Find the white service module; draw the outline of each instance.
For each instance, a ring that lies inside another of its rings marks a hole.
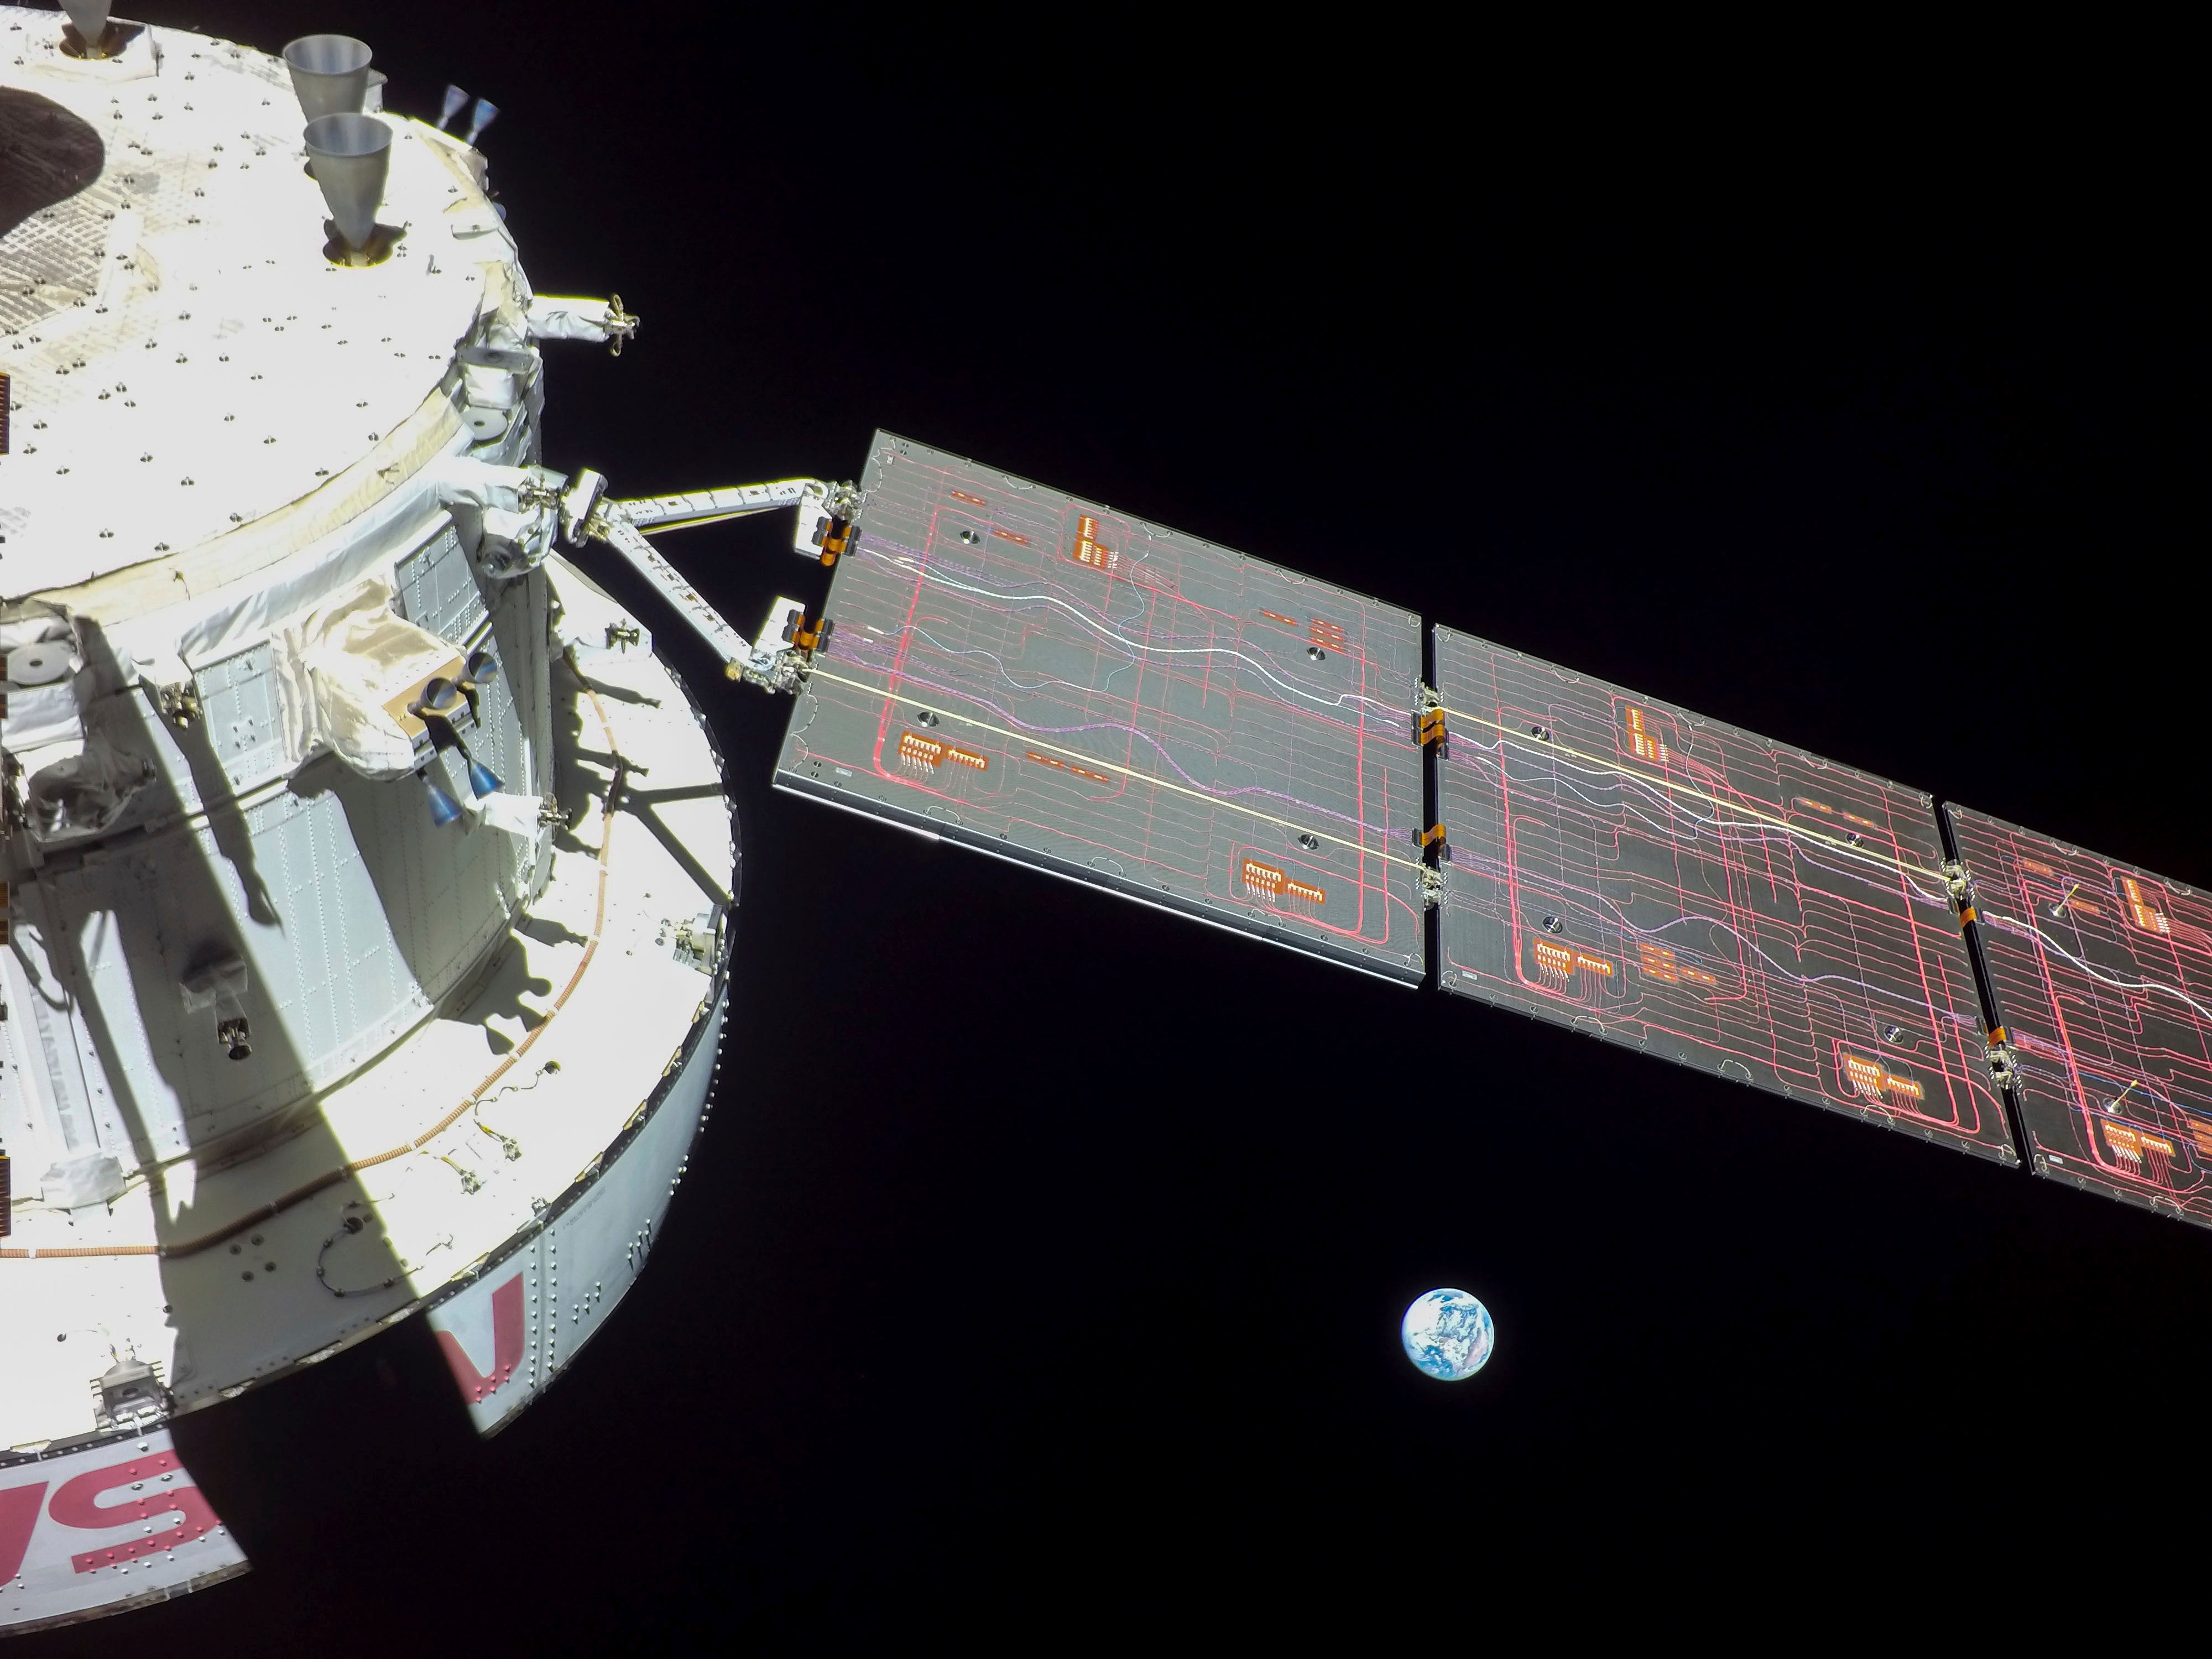
[[[0,1632],[87,1617],[211,1582],[246,1565],[161,1426],[424,1313],[478,1426],[495,1430],[569,1364],[643,1267],[716,1073],[738,848],[720,764],[700,712],[635,619],[554,552],[568,479],[542,465],[543,339],[624,341],[637,325],[616,303],[533,295],[468,143],[400,116],[310,113],[284,61],[225,41],[116,21],[90,0],[70,15],[0,6]],[[363,59],[358,44],[322,36],[317,62]]]

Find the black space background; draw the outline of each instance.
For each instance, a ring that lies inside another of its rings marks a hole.
[[[176,1429],[179,1446],[258,1563],[240,1583],[54,1642],[234,1653],[690,1651],[948,1637],[993,1645],[1317,1634],[1341,1616],[1379,1639],[1625,1612],[1707,1625],[1754,1586],[1797,1594],[1818,1618],[1911,1595],[1966,1608],[2045,1596],[2045,1544],[2152,1547],[2202,1445],[2212,1237],[1478,1006],[1391,988],[778,796],[765,787],[784,707],[731,686],[669,625],[661,636],[710,706],[740,787],[744,866],[726,1075],[776,1079],[725,1090],[647,1273],[562,1382],[496,1441],[474,1441],[420,1324]],[[540,291],[621,295],[646,322],[630,352],[550,347],[548,462],[601,469],[623,494],[860,469],[881,424],[2197,884],[2212,880],[2204,844],[2202,267],[2159,98],[2091,116],[2065,69],[1867,40],[1828,91],[1779,43],[1650,41],[1715,64],[1686,82],[1638,61],[1351,14],[1306,26],[745,10],[653,34],[648,9],[180,3],[154,15],[271,49],[312,28],[369,39],[397,110],[430,113],[447,78],[498,100],[490,173]],[[689,532],[666,549],[744,628],[779,588],[821,592],[776,524]],[[1405,1303],[1438,1283],[1476,1291],[1498,1318],[1498,1356],[1466,1386],[1420,1378],[1396,1346]]]

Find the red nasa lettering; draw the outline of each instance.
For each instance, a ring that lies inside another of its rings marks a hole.
[[[0,1585],[13,1580],[20,1571],[33,1533],[35,1528],[47,1482],[40,1482],[0,1491]]]
[[[181,1516],[181,1523],[71,1557],[74,1571],[82,1574],[155,1554],[203,1536],[221,1522],[196,1486],[185,1486],[143,1492],[144,1482],[182,1473],[182,1467],[171,1451],[143,1455],[76,1476],[56,1489],[46,1511],[57,1523],[78,1529],[105,1530],[174,1513]],[[0,1492],[0,1583],[19,1573],[38,1520],[46,1482]],[[127,1485],[142,1488],[142,1495],[106,1505],[96,1501],[104,1494]]]
[[[454,1333],[439,1329],[436,1338],[459,1387],[470,1401],[479,1401],[508,1381],[522,1358],[524,1347],[524,1311],[522,1275],[519,1273],[491,1291],[494,1343],[493,1368],[489,1375],[478,1371]]]

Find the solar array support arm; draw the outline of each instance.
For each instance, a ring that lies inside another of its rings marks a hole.
[[[739,486],[623,501],[620,504],[635,526],[659,532],[745,517],[791,507],[797,509],[792,546],[795,552],[830,568],[848,548],[860,503],[860,495],[849,484],[835,484],[815,479],[790,479],[767,483]]]
[[[605,300],[538,295],[531,301],[526,318],[526,331],[533,340],[577,340],[609,343],[612,352],[618,356],[624,343],[636,335],[640,319],[623,309],[619,294]],[[479,110],[489,106],[479,101]]]
[[[799,478],[623,501],[618,503],[634,526],[648,531],[684,528],[799,506],[809,497],[817,502],[825,497],[830,486],[820,480]]]
[[[757,642],[742,635],[673,567],[652,547],[630,516],[629,504],[605,498],[605,479],[588,470],[580,473],[562,498],[560,507],[562,532],[570,546],[580,548],[592,540],[608,546],[644,578],[723,663],[725,676],[772,690],[793,690],[823,627],[808,627],[802,602],[781,596],[774,603]],[[662,501],[696,501],[729,491],[659,499]],[[772,501],[742,510],[764,511],[789,502]],[[755,486],[763,491],[783,486]]]

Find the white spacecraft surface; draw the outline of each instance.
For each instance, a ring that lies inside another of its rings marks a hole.
[[[477,1425],[495,1429],[568,1366],[642,1266],[702,1115],[716,1061],[737,848],[719,759],[697,708],[636,621],[555,553],[567,481],[538,467],[542,342],[623,339],[635,324],[609,303],[534,297],[471,146],[425,124],[389,118],[369,258],[325,236],[331,204],[303,166],[303,104],[283,59],[173,29],[110,23],[99,56],[57,12],[0,8],[0,361],[8,421],[0,476],[0,651],[6,654],[5,953],[0,953],[0,1139],[12,1186],[0,1248],[0,1628],[67,1621],[170,1595],[242,1570],[243,1556],[178,1460],[162,1425],[419,1315],[431,1322]]]

